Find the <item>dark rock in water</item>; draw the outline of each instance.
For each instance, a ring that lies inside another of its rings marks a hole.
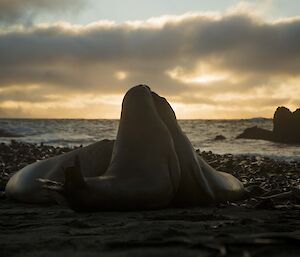
[[[273,132],[265,129],[260,128],[256,126],[255,126],[245,129],[243,133],[237,136],[237,138],[254,139],[270,140],[271,142],[274,138],[273,135]]]
[[[21,137],[23,136],[15,133],[14,133],[6,131],[2,129],[0,129],[0,137]]]
[[[248,128],[241,134],[237,136],[237,138],[254,139],[259,139],[277,142],[292,144],[300,144],[300,109],[298,109],[294,112],[291,112],[288,108],[284,107],[278,107],[274,114],[273,121],[273,132],[265,129],[259,128],[257,126]]]
[[[227,138],[225,136],[221,135],[217,135],[214,140],[218,140],[216,141],[220,140],[224,140]]]
[[[273,120],[273,130],[274,134],[278,140],[283,140],[290,137],[292,133],[292,122],[293,116],[292,112],[288,109],[284,107],[278,107],[274,115]]]
[[[288,109],[284,107],[278,107],[274,115],[273,122],[274,125],[273,130],[274,136],[276,141],[280,142],[289,143],[300,143],[300,109],[298,109],[294,112],[292,112]]]

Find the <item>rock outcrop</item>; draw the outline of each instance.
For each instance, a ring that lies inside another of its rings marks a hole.
[[[273,124],[274,125],[273,130],[274,136],[276,141],[280,142],[289,143],[300,143],[300,109],[298,109],[294,112],[292,112],[288,109],[284,107],[278,107],[274,115]]]
[[[274,139],[273,132],[262,128],[256,127],[258,126],[255,126],[245,129],[243,133],[237,136],[237,138],[253,139],[257,139],[273,141]]]
[[[14,133],[6,131],[0,128],[0,137],[23,137],[21,135]]]
[[[297,111],[291,112],[287,107],[278,107],[274,115],[273,120],[273,131],[271,131],[254,126],[255,127],[248,128],[241,134],[237,136],[237,138],[254,139],[258,139],[271,141],[284,143],[291,144],[300,144],[300,109],[295,110]]]

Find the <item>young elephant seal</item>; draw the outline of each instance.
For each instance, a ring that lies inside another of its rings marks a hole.
[[[79,159],[82,167],[83,177],[94,177],[102,175],[106,171],[111,159],[112,151],[114,140],[103,140],[92,144],[66,153],[33,163],[23,168],[12,176],[6,185],[5,192],[6,196],[15,200],[27,203],[45,203],[54,201],[53,196],[49,191],[45,190],[41,187],[41,183],[39,183],[38,179],[49,180],[54,180],[57,182],[64,182],[64,169],[67,167],[72,166],[75,161],[75,156]]]
[[[152,93],[156,107],[161,118],[168,128],[172,136],[179,161],[181,170],[181,178],[179,188],[172,203],[177,206],[205,205],[227,201],[231,201],[243,199],[246,193],[242,184],[239,180],[230,174],[217,171],[204,161],[195,151],[187,136],[183,132],[177,122],[175,114],[172,108],[169,104],[166,99],[153,92]]]
[[[127,92],[123,100],[120,122],[116,142],[102,141],[88,147],[32,164],[17,172],[9,181],[6,188],[6,192],[9,197],[25,202],[46,202],[53,199],[59,203],[65,202],[73,209],[78,211],[156,209],[171,206],[192,206],[213,204],[218,202],[239,200],[245,197],[245,191],[241,182],[233,176],[227,173],[216,171],[199,156],[195,152],[193,147],[189,140],[178,125],[174,111],[166,100],[150,90],[148,86],[140,85],[132,88]]]
[[[128,91],[123,99],[121,117],[117,137],[113,149],[111,161],[106,171],[102,176],[86,178],[82,176],[80,165],[78,159],[75,166],[65,170],[65,183],[62,185],[58,183],[46,181],[44,186],[51,190],[57,191],[64,196],[65,200],[71,208],[77,211],[112,210],[131,210],[163,208],[169,205],[177,191],[180,180],[180,169],[172,138],[167,128],[158,115],[153,101],[150,89],[146,86],[141,85],[132,88]]]

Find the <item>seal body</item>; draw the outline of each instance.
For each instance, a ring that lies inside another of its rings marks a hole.
[[[160,116],[168,128],[172,136],[176,151],[179,160],[181,171],[181,178],[179,188],[174,198],[173,203],[176,206],[206,205],[220,202],[237,200],[242,199],[245,195],[245,191],[241,182],[236,178],[230,174],[217,171],[204,161],[195,151],[192,145],[186,135],[182,131],[176,120],[176,116],[172,108],[167,101],[152,91],[153,98]]]
[[[189,140],[178,125],[174,111],[166,100],[150,90],[148,86],[140,85],[132,88],[127,92],[123,100],[122,109],[118,132],[115,142],[105,140],[75,151],[29,165],[18,172],[10,179],[6,187],[6,193],[9,197],[24,202],[47,202],[51,200],[60,203],[62,199],[71,208],[77,211],[121,210],[134,210],[163,208],[169,206],[194,206],[207,205],[227,201],[234,201],[244,198],[245,191],[241,182],[233,176],[227,173],[216,171],[197,154]]]
[[[123,100],[122,106],[122,110],[117,137],[114,146],[111,161],[107,170],[103,175],[95,178],[87,178],[79,191],[76,187],[68,189],[65,196],[71,208],[81,211],[90,210],[127,210],[150,209],[162,208],[168,206],[174,197],[180,181],[180,169],[172,138],[167,128],[160,118],[155,107],[150,90],[147,86],[140,85],[132,88],[126,94]]]
[[[22,202],[35,203],[44,203],[52,201],[53,194],[49,194],[49,191],[42,189],[41,185],[38,181],[38,179],[44,179],[53,180],[59,182],[64,182],[64,174],[63,170],[67,167],[73,165],[75,156],[78,156],[82,166],[83,175],[86,177],[95,177],[103,174],[106,170],[110,162],[114,140],[104,140],[82,148],[77,149],[61,155],[53,157],[30,164],[14,174],[10,179],[6,185],[5,192],[8,197]]]

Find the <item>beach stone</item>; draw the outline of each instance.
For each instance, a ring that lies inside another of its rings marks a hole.
[[[227,138],[225,136],[221,135],[217,135],[214,140],[218,141],[220,140],[224,140]]]
[[[288,200],[293,204],[299,204],[300,192],[300,182],[299,178],[300,174],[300,161],[289,162],[281,160],[275,160],[267,157],[257,156],[241,156],[229,154],[222,155],[214,153],[210,151],[202,151],[198,150],[196,154],[199,154],[213,167],[218,170],[228,172],[235,176],[242,181],[245,187],[252,186],[252,194],[258,196],[268,196],[289,191],[291,190],[295,191],[294,197]],[[43,146],[13,141],[12,144],[8,144],[0,143],[0,191],[4,189],[8,179],[17,171],[29,164],[42,159],[64,153],[72,150],[72,148],[62,147],[55,147],[44,145]],[[240,206],[245,205],[246,201],[241,201]],[[286,204],[286,201],[282,201],[276,204]],[[50,153],[49,149],[53,149]]]
[[[255,209],[275,209],[275,205],[273,200],[271,199],[266,199],[259,202],[259,203],[255,205]]]

